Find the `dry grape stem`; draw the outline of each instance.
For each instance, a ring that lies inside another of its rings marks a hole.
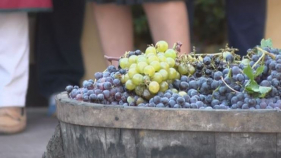
[[[224,80],[222,76],[221,77],[222,82],[223,82],[228,88],[237,93],[239,93],[239,92],[230,87]]]
[[[105,55],[104,54],[104,58],[108,60],[109,62],[114,61],[119,61],[120,57],[113,57]]]
[[[275,55],[272,54],[258,47],[256,48],[261,51],[263,54],[262,55],[258,60],[252,67],[253,68],[263,59],[265,55],[268,55],[274,59],[275,59]]]

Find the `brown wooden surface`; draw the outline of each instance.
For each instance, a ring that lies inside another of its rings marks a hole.
[[[62,93],[57,96],[57,105],[58,119],[61,121],[73,124],[86,126],[103,127],[116,128],[135,129],[158,130],[194,131],[217,132],[246,132],[269,133],[281,133],[281,112],[274,110],[209,110],[187,109],[150,108],[127,107],[104,105],[82,102],[76,101],[68,98],[66,93]]]
[[[280,158],[280,145],[276,133],[224,133],[204,132],[168,131],[125,129],[106,128],[81,126],[65,123],[61,123],[64,153],[66,158],[147,158]]]

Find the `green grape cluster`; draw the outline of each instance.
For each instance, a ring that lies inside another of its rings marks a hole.
[[[125,85],[126,89],[132,91],[134,90],[138,95],[148,99],[159,92],[165,92],[168,88],[170,83],[174,80],[180,78],[180,74],[175,68],[177,54],[176,50],[172,49],[168,49],[168,43],[164,41],[158,41],[155,46],[148,46],[144,53],[140,55],[132,55],[128,57],[124,57],[120,59],[119,64],[122,69],[126,69],[129,71],[124,75],[122,76],[121,81]]]

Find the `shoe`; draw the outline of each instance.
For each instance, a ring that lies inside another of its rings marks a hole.
[[[55,99],[57,94],[52,94],[54,95],[51,95],[49,99],[48,114],[50,116],[56,116],[56,104]]]
[[[24,130],[26,126],[26,113],[25,108],[17,107],[2,107],[4,108],[0,108],[0,133],[3,134],[11,134],[18,133]]]

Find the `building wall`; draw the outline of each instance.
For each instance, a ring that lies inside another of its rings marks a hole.
[[[279,48],[281,48],[281,25],[280,14],[281,2],[280,0],[268,0],[267,16],[266,32],[265,37],[267,38],[271,38],[273,41],[273,46]]]

